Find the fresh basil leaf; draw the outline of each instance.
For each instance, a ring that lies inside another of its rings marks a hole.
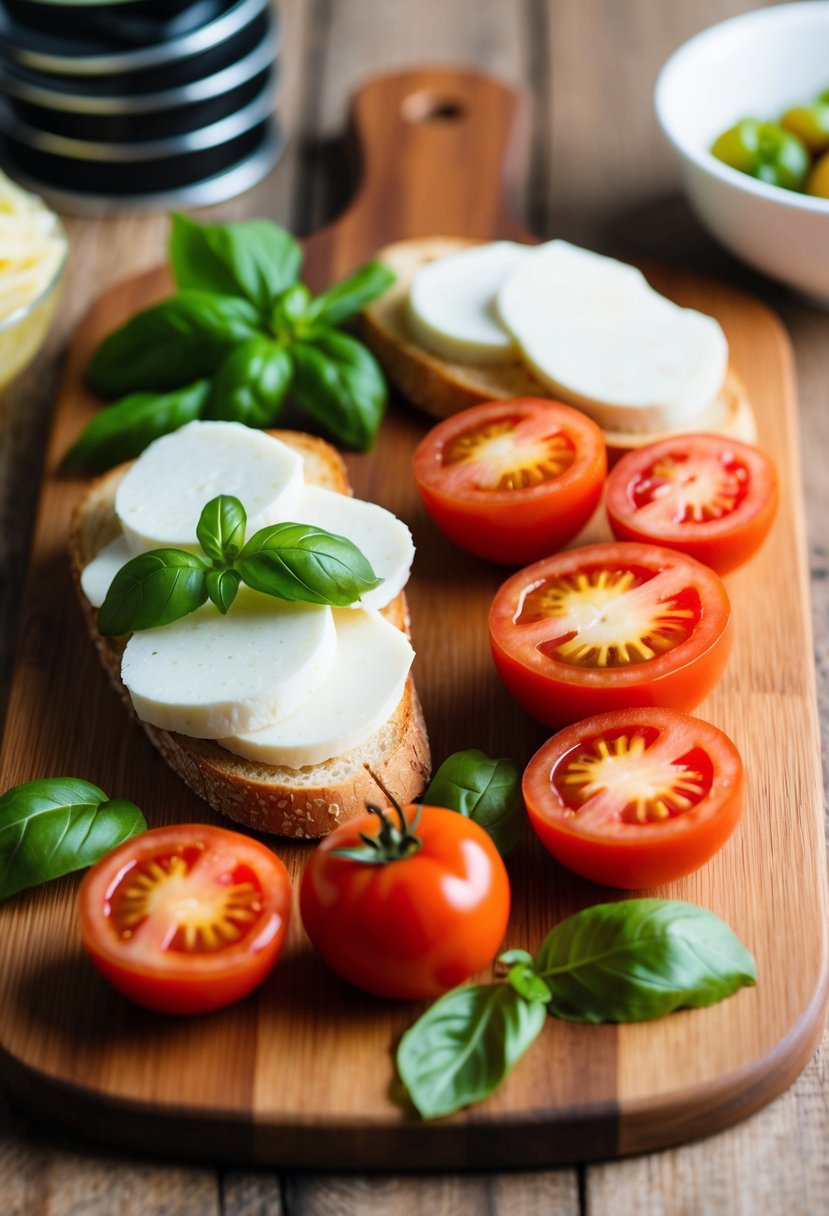
[[[589,907],[560,923],[545,939],[535,957],[535,972],[545,980],[552,992],[551,1012],[565,1020],[591,1022],[633,1022],[659,1017],[680,1008],[708,1006],[729,996],[742,986],[756,983],[755,961],[727,924],[710,912],[689,902],[655,899],[635,899]]]
[[[196,533],[198,541],[207,556],[217,563],[229,563],[235,560],[244,545],[247,517],[244,507],[238,498],[232,495],[219,495],[206,504],[201,513],[197,526]]]
[[[508,984],[457,987],[439,999],[402,1037],[397,1052],[398,1071],[413,1103],[424,1120],[448,1115],[491,1094],[503,1080],[541,1031],[546,1021],[546,1005],[526,1000]]]
[[[252,427],[271,427],[278,417],[293,374],[293,365],[289,351],[270,339],[259,337],[242,343],[228,354],[216,373],[205,416],[210,419],[236,421]]]
[[[375,260],[366,264],[350,276],[317,297],[310,311],[310,316],[320,324],[334,328],[338,327],[387,290],[395,281],[396,275],[381,261]]]
[[[500,954],[497,961],[506,966],[513,966],[520,963],[533,964],[533,958],[530,952],[526,950],[518,948],[514,948]]]
[[[295,371],[291,391],[301,406],[316,419],[340,442],[361,450],[368,450],[373,444],[386,407],[387,390],[381,369],[371,353],[354,338],[333,330],[317,329],[305,339],[296,341],[291,348]]]
[[[273,304],[270,319],[271,326],[275,333],[292,333],[297,325],[308,315],[313,299],[311,292],[304,284],[296,283],[289,287],[279,294]]]
[[[148,828],[143,816],[134,804],[123,800],[110,801],[98,787],[80,779],[56,777],[28,782],[7,791],[0,799],[0,899],[93,864],[117,845]]]
[[[478,823],[490,836],[501,854],[506,855],[518,842],[524,821],[520,774],[517,765],[510,759],[491,759],[478,749],[470,749],[451,754],[438,769],[422,799],[424,803],[455,810]]]
[[[123,461],[135,458],[154,440],[202,416],[210,394],[210,381],[200,380],[193,384],[166,394],[146,393],[133,394],[100,411],[71,447],[62,461],[65,466],[82,467],[97,472],[102,472]]]
[[[274,223],[261,219],[226,225],[202,225],[178,213],[172,217],[169,257],[174,279],[179,289],[193,289],[245,297],[265,314],[273,298],[298,278],[302,263],[302,249],[291,234]]]
[[[369,562],[358,548],[348,539],[312,525],[286,522],[261,529],[248,542],[236,562],[235,567],[244,582],[255,590],[283,599],[340,606],[347,606],[357,602],[363,593],[380,585],[382,579],[377,578]]]
[[[526,1000],[546,1004],[551,1001],[552,995],[550,988],[542,978],[535,973],[532,964],[521,962],[511,967],[505,981],[520,995]]]
[[[238,297],[217,295],[201,291],[186,291],[139,313],[103,341],[94,353],[87,370],[87,381],[92,389],[105,397],[143,391],[163,391],[179,388],[197,378],[212,376],[234,345],[260,334],[258,313],[251,303]]]
[[[134,631],[165,625],[193,612],[205,602],[208,596],[206,582],[207,567],[203,559],[188,552],[172,549],[160,549],[139,555],[126,563],[115,575],[98,615],[98,631],[105,636],[119,635]]]
[[[231,568],[221,570],[209,570],[206,575],[206,590],[211,601],[219,610],[222,615],[226,614],[235,599],[238,592],[241,580],[237,572]]]

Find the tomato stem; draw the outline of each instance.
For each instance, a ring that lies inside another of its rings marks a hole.
[[[395,798],[389,797],[399,822],[399,827],[395,825],[390,814],[374,804],[366,803],[366,810],[379,818],[380,824],[379,832],[375,836],[365,832],[358,833],[364,845],[332,850],[330,855],[372,865],[383,865],[412,856],[423,846],[420,839],[415,833],[423,808],[419,804],[410,825],[406,819],[405,813]]]

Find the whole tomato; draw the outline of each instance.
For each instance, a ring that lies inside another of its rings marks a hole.
[[[395,809],[395,818],[376,807],[346,823],[322,841],[310,858],[300,888],[300,911],[308,937],[329,966],[350,983],[373,994],[398,999],[422,999],[436,996],[459,984],[492,961],[504,936],[510,908],[510,888],[504,864],[489,837],[478,825],[461,814],[443,808],[411,805]]]

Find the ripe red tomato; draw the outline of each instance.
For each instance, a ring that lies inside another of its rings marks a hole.
[[[491,647],[497,670],[510,693],[532,715],[554,729],[596,713],[633,706],[660,705],[691,711],[713,687],[722,672],[730,647],[730,604],[721,580],[713,571],[681,553],[649,545],[609,543],[570,550],[519,571],[503,584],[493,600],[489,621]]]
[[[310,858],[299,889],[302,920],[311,942],[329,966],[350,983],[373,994],[398,999],[432,998],[459,984],[491,962],[503,938],[509,914],[510,890],[505,866],[486,832],[462,814],[442,808],[409,805],[398,812],[408,826],[405,834],[387,818],[382,829],[376,812],[348,821],[321,842]],[[390,830],[397,839],[398,858],[378,863],[337,854],[340,850],[364,849],[362,834],[379,843]]]
[[[725,844],[741,816],[743,800],[743,766],[738,751],[729,738],[713,725],[672,710],[652,707],[645,709],[627,709],[592,717],[568,727],[544,744],[528,764],[523,780],[523,793],[530,821],[544,847],[566,867],[595,882],[623,888],[651,887],[677,879],[701,867]]]
[[[425,508],[442,531],[460,547],[489,560],[517,566],[557,551],[583,527],[597,507],[606,473],[605,443],[601,429],[581,412],[554,401],[528,398],[490,402],[464,410],[435,426],[420,443],[414,454],[414,474]]]
[[[673,437],[627,453],[612,470],[607,483],[607,511],[612,531],[618,539],[656,543],[685,552],[723,575],[752,557],[768,533],[776,511],[778,495],[776,475],[771,461],[758,448],[719,436],[694,434]]]
[[[152,830],[129,840],[101,859],[86,875],[80,891],[80,913],[83,942],[95,966],[121,992],[141,1005],[167,1013],[184,1014],[204,1012],[227,1005],[247,994],[265,978],[279,957],[289,922],[291,897],[289,876],[282,862],[265,846],[238,833],[206,825],[184,824]]]

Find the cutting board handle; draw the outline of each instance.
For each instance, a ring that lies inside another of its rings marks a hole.
[[[356,90],[351,103],[351,127],[361,167],[359,189],[347,210],[326,228],[308,238],[309,276],[312,280],[315,263],[325,264],[328,275],[335,278],[353,268],[331,256],[331,250],[346,249],[352,264],[370,257],[382,246],[400,238],[440,235],[491,238],[495,235],[523,240],[532,239],[516,218],[514,207],[527,127],[523,100],[515,91],[485,74],[458,68],[419,68],[375,77]]]

